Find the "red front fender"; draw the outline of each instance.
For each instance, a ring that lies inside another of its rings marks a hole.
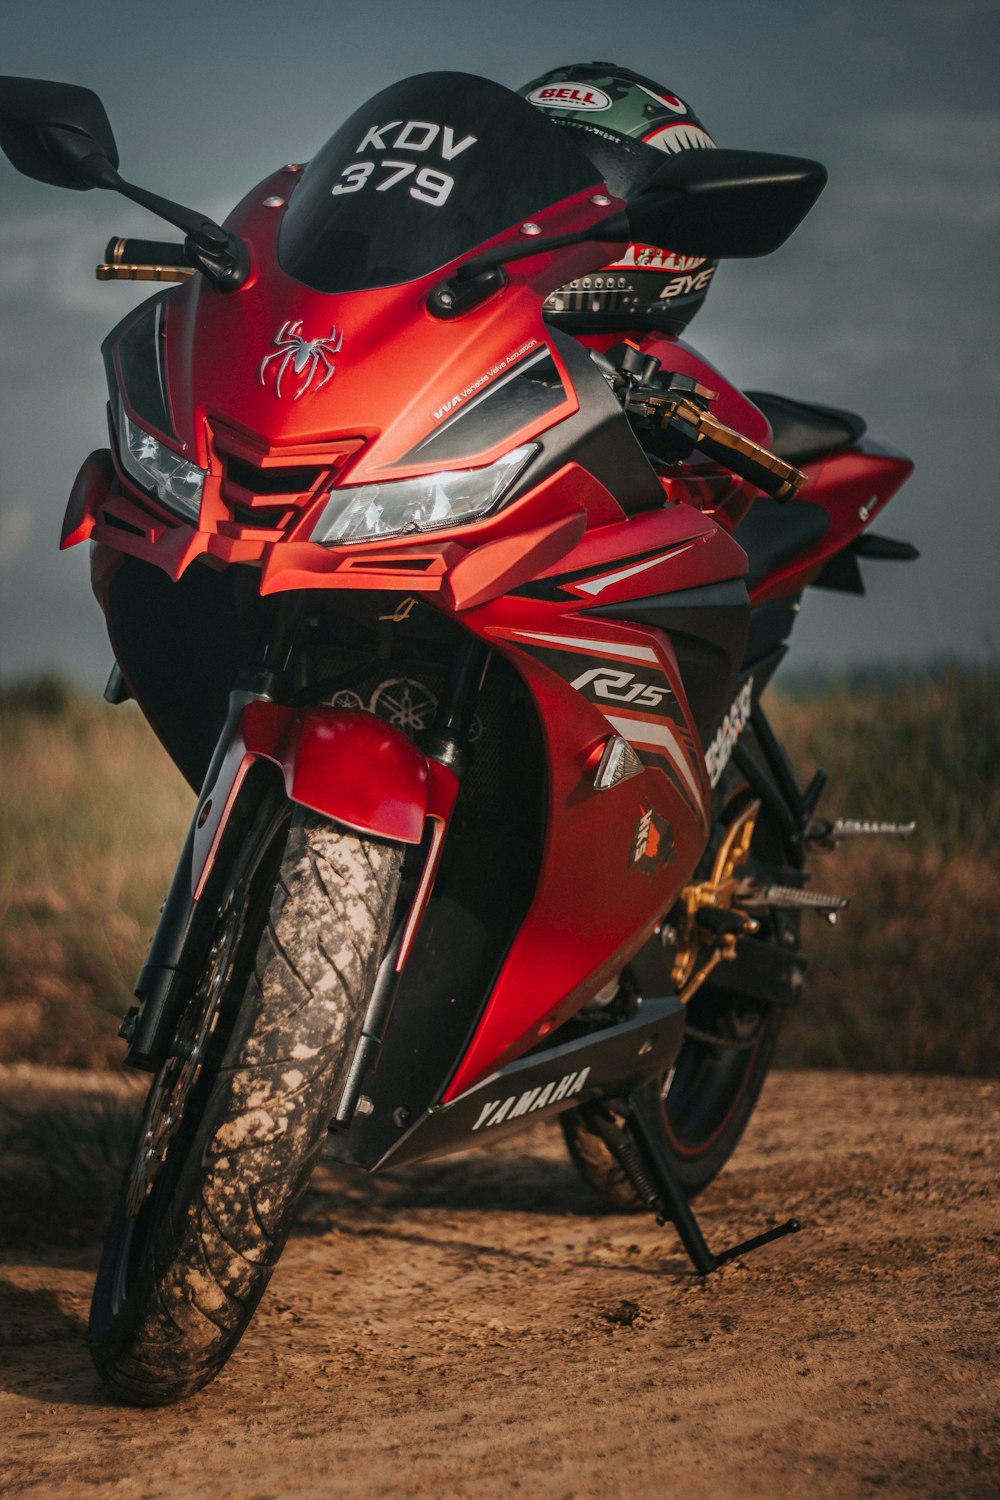
[[[204,887],[230,811],[249,768],[258,759],[268,760],[281,770],[289,799],[323,814],[359,833],[410,844],[420,843],[429,817],[446,824],[457,792],[457,780],[448,769],[425,756],[398,728],[368,712],[320,707],[297,709],[274,703],[253,700],[244,706],[214,784],[202,793],[192,857],[192,891],[196,900]]]

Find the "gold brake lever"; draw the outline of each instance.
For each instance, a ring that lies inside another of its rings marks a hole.
[[[721,422],[684,393],[672,395],[644,392],[628,404],[628,409],[639,412],[663,427],[668,426],[684,434],[695,447],[700,447],[735,472],[755,483],[765,480],[761,487],[778,500],[792,499],[806,483],[808,475]],[[727,463],[727,455],[735,455],[737,462]],[[755,468],[761,471],[759,477],[752,472]]]

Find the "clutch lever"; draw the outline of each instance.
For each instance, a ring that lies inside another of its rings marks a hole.
[[[688,376],[660,371],[660,362],[655,356],[643,355],[637,346],[627,341],[603,354],[592,351],[591,356],[626,411],[640,425],[666,433],[679,459],[696,448],[782,503],[795,497],[809,476],[718,420],[707,408],[718,395]]]
[[[780,502],[792,500],[805,485],[808,475],[721,422],[701,405],[695,394],[668,389],[662,393],[647,389],[634,391],[626,404],[626,410],[645,416],[650,423],[704,453]]]

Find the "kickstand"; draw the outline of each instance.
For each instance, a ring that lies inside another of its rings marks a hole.
[[[600,1104],[590,1106],[584,1111],[587,1124],[609,1149],[648,1208],[655,1212],[658,1223],[672,1222],[697,1273],[706,1276],[737,1257],[799,1230],[802,1226],[795,1218],[715,1254],[710,1250],[684,1191],[662,1150],[643,1099],[633,1092],[626,1099],[615,1102],[615,1111],[625,1115],[624,1129]]]

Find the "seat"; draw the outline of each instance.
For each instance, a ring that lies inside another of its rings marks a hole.
[[[866,431],[865,419],[854,413],[834,408],[801,402],[768,392],[746,391],[746,395],[766,417],[772,429],[771,450],[786,461],[796,464],[811,462],[859,441]]]

